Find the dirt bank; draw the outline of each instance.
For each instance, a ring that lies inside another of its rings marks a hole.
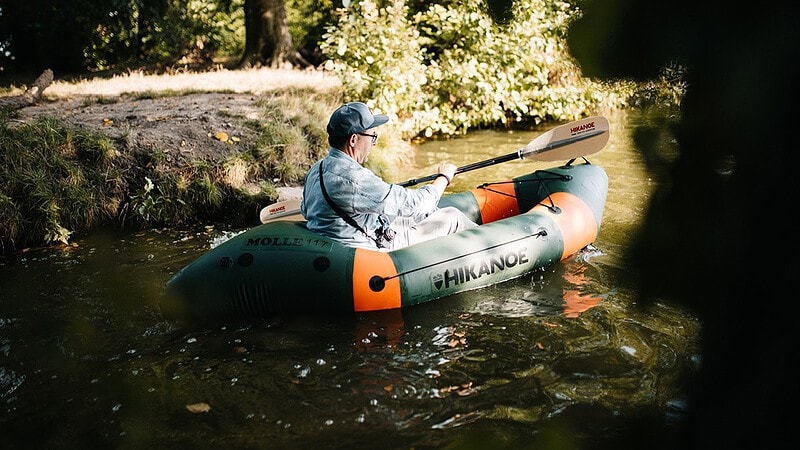
[[[266,69],[255,69],[243,71],[219,71],[200,73],[182,73],[162,75],[132,74],[105,79],[88,80],[77,83],[69,83],[56,80],[44,91],[42,99],[37,104],[20,109],[18,121],[27,122],[40,117],[54,117],[70,124],[101,132],[112,138],[124,141],[127,149],[162,151],[168,164],[180,165],[199,159],[214,161],[223,159],[257,139],[256,131],[242,123],[247,120],[263,120],[257,102],[260,95],[280,89],[307,88],[318,90],[336,90],[340,88],[339,80],[332,75],[317,71],[297,71]],[[288,191],[291,197],[297,192]]]

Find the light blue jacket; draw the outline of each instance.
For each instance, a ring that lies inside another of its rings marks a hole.
[[[381,223],[390,224],[398,217],[425,216],[436,210],[438,202],[443,192],[432,183],[417,189],[410,189],[394,184],[389,184],[340,150],[330,146],[328,155],[311,167],[305,178],[301,212],[307,221],[307,228],[311,230],[351,246],[374,249],[378,248],[374,240],[377,229],[381,227]],[[324,184],[329,197],[347,214],[371,236],[366,236],[343,219],[331,208],[322,193],[319,180],[320,163],[323,163]]]

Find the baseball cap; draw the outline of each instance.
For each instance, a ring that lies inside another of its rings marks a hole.
[[[359,102],[349,102],[336,109],[331,116],[327,127],[327,131],[330,136],[348,136],[352,134],[362,133],[368,129],[377,127],[388,122],[388,116],[383,114],[373,115],[365,103]]]

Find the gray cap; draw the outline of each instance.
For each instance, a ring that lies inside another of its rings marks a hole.
[[[352,134],[362,133],[367,130],[387,123],[389,119],[387,115],[380,114],[376,115],[372,114],[367,105],[361,102],[351,102],[343,105],[333,112],[327,126],[327,131],[330,136],[337,136],[341,137],[348,136]]]

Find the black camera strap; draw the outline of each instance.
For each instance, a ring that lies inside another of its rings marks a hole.
[[[319,173],[319,177],[320,187],[324,197],[333,210],[344,220],[349,224],[364,234],[365,236],[374,241],[378,248],[384,248],[383,243],[369,235],[352,217],[347,214],[331,199],[326,190],[324,185],[323,170],[323,164],[320,160]]]

